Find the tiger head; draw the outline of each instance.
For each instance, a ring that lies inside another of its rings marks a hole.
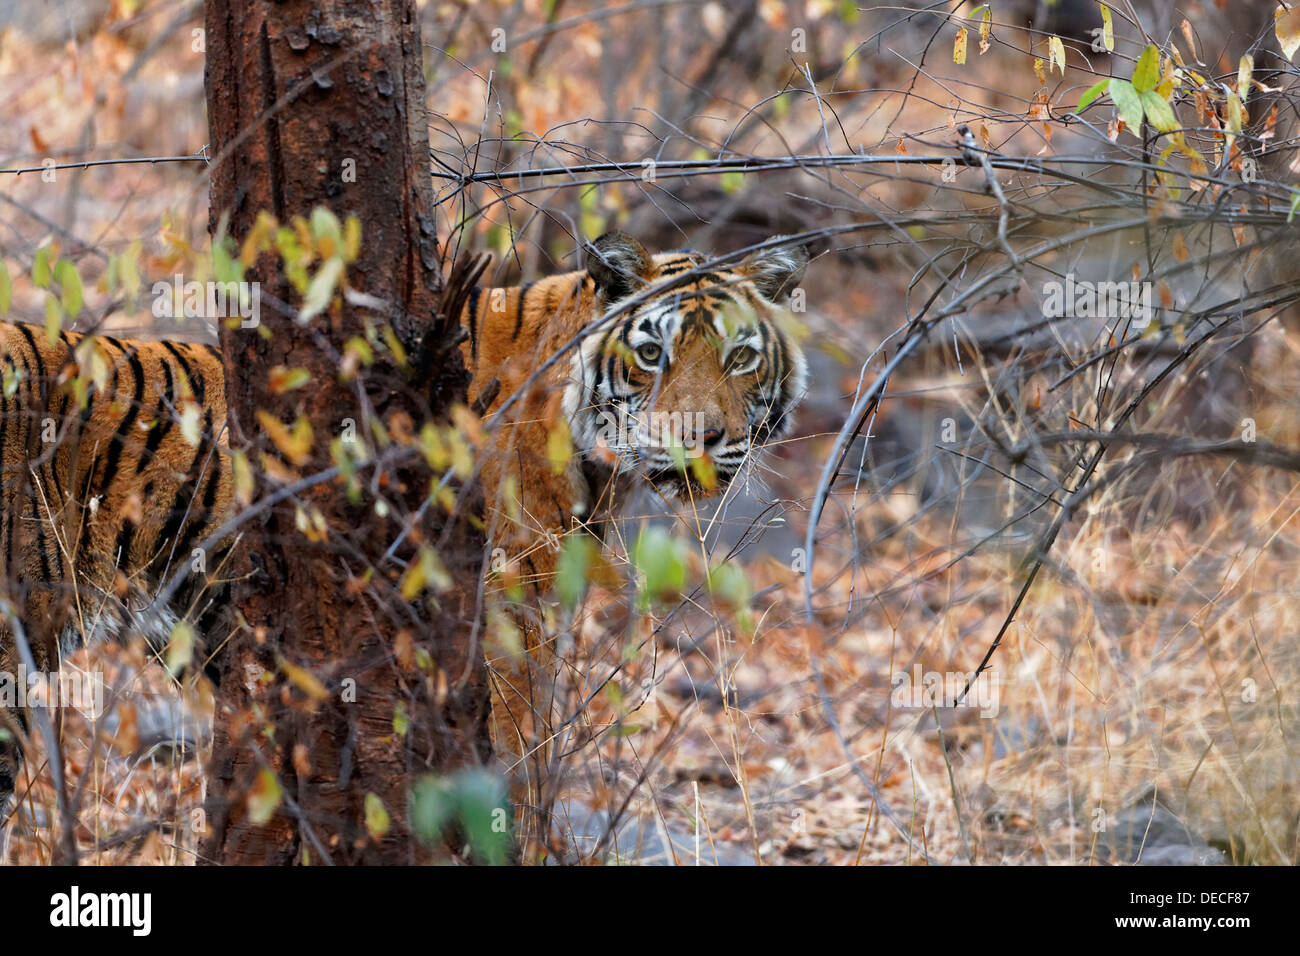
[[[605,463],[617,473],[637,473],[667,495],[705,496],[724,489],[764,446],[788,433],[792,410],[804,393],[807,373],[804,358],[784,318],[791,295],[802,276],[809,257],[801,246],[778,247],[731,266],[713,268],[705,255],[688,251],[651,256],[634,238],[614,231],[593,243],[588,272],[596,293],[595,319],[623,310],[582,341],[564,401],[576,443],[589,460]]]

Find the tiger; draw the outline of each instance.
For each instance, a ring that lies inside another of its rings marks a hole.
[[[24,324],[0,323],[0,581],[0,779],[0,812],[14,791],[25,736],[33,731],[26,710],[17,707],[17,680],[57,672],[61,653],[118,634],[124,623],[151,602],[151,591],[179,570],[196,570],[192,550],[212,536],[232,511],[232,476],[229,453],[219,439],[227,421],[221,353],[212,345],[124,340],[108,335],[85,336],[62,330],[52,342],[45,330]],[[207,574],[187,574],[172,607],[201,619],[221,591],[209,577],[221,566],[222,552],[218,546],[201,563]],[[159,634],[145,634],[157,645],[167,640],[175,615],[147,615]]]
[[[554,575],[561,536],[574,531],[602,536],[619,505],[639,485],[649,485],[671,502],[718,494],[753,462],[759,450],[786,435],[807,383],[807,365],[793,330],[782,318],[810,257],[803,246],[777,237],[748,259],[726,269],[691,249],[651,255],[635,238],[615,230],[592,242],[587,269],[555,275],[516,288],[476,288],[465,307],[462,354],[472,375],[468,398],[484,411],[489,437],[481,462],[490,547],[516,569],[525,593],[522,601],[503,599],[522,639],[522,648],[488,648],[492,688],[491,735],[512,776],[528,778],[515,792],[539,805],[555,731],[552,714],[554,654],[536,611]],[[554,440],[557,430],[569,434],[570,452]],[[525,824],[535,838],[545,832],[545,823]],[[692,464],[702,456],[709,462],[703,471]]]
[[[588,267],[518,287],[474,288],[461,311],[463,361],[471,375],[467,399],[489,422],[500,419],[480,457],[491,543],[521,557],[533,604],[545,593],[555,570],[556,549],[536,545],[572,531],[597,532],[634,485],[647,482],[669,498],[715,494],[742,472],[759,449],[785,435],[808,377],[800,345],[777,319],[804,271],[808,253],[798,245],[779,246],[730,268],[709,268],[707,256],[688,250],[651,256],[635,238],[613,231],[593,242]],[[220,440],[227,417],[221,353],[214,346],[60,334],[53,344],[33,326],[0,323],[0,365],[5,381],[0,413],[0,587],[7,587],[38,671],[56,671],[58,655],[85,640],[116,634],[123,621],[234,514],[230,452]],[[539,779],[552,732],[545,692],[554,658],[535,617],[521,615],[524,653],[489,657],[493,681],[489,727],[495,748],[515,772],[529,758]],[[11,731],[0,743],[0,809],[14,790],[26,721],[17,710],[0,705],[0,726]],[[173,606],[184,614],[222,592],[211,576],[188,577]],[[103,387],[91,386],[83,409],[74,395],[81,364],[90,362],[95,344],[109,366]],[[0,673],[17,674],[21,663],[9,616],[0,614]],[[684,426],[664,436],[623,425],[658,411]],[[707,485],[680,463],[682,445],[708,457],[714,481]],[[572,452],[557,469],[547,441],[561,419],[572,439]],[[197,437],[179,423],[198,413]],[[211,562],[217,566],[227,542],[218,542]],[[93,603],[95,623],[87,627],[85,605]],[[586,331],[567,356],[562,350]]]

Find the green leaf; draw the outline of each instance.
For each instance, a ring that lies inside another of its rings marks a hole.
[[[1293,191],[1293,194],[1287,219],[1287,222],[1290,223],[1296,214],[1297,210],[1300,209],[1300,191]]]
[[[343,263],[341,258],[334,257],[325,261],[310,282],[305,294],[303,307],[299,315],[299,322],[305,322],[328,309],[336,287],[343,274]]]
[[[506,862],[511,839],[510,829],[511,815],[504,787],[499,777],[484,770],[469,770],[456,775],[459,810],[462,827],[475,857],[486,864],[500,865]]]
[[[445,827],[455,816],[456,806],[449,779],[429,775],[419,779],[413,788],[410,809],[411,824],[416,836],[424,842],[433,843],[439,839]]]
[[[216,280],[223,283],[240,282],[243,277],[244,268],[232,241],[228,239],[220,242],[214,242],[211,248],[213,268],[213,275]]]
[[[1170,132],[1178,128],[1179,124],[1170,104],[1153,91],[1149,91],[1140,94],[1140,101],[1147,121],[1158,130],[1162,132]]]
[[[1139,94],[1154,90],[1159,81],[1159,52],[1157,47],[1153,44],[1147,47],[1137,60],[1132,78],[1132,85]]]
[[[341,225],[336,217],[328,208],[321,206],[317,206],[312,211],[310,220],[313,236],[318,239],[323,238],[330,238],[340,243],[342,238]]]
[[[58,341],[62,326],[62,312],[58,301],[52,293],[47,297],[45,308],[46,314],[45,329],[48,342],[53,345]]]
[[[453,824],[458,824],[476,859],[482,863],[499,864],[506,862],[511,839],[510,828],[511,818],[504,785],[499,777],[482,769],[461,771],[451,776],[427,775],[419,779],[413,787],[410,804],[410,817],[412,828],[418,839],[427,844],[438,843]]]
[[[631,556],[632,563],[643,578],[642,607],[648,606],[648,600],[667,599],[684,592],[686,580],[686,562],[680,546],[664,528],[650,527],[641,533],[634,544]]]
[[[7,263],[0,259],[0,315],[7,314],[10,308],[12,299],[12,281],[8,271]]]
[[[581,531],[566,536],[562,550],[556,564],[555,589],[564,610],[570,610],[578,604],[586,590],[588,569],[593,557],[594,543],[586,532]]]
[[[1098,82],[1088,89],[1082,97],[1075,111],[1077,113],[1081,113],[1104,92],[1105,92],[1110,82],[1110,78],[1105,78]]]
[[[56,263],[52,274],[61,286],[61,303],[68,316],[75,319],[81,309],[83,302],[83,287],[77,270],[74,263],[69,260],[61,260]]]
[[[746,607],[749,602],[751,591],[748,577],[743,569],[735,564],[724,562],[713,568],[710,573],[708,583],[711,594],[732,608],[738,609]]]
[[[409,731],[410,727],[410,718],[404,701],[399,700],[395,707],[392,722],[393,730],[398,737],[405,737]]]
[[[35,253],[32,270],[32,282],[39,288],[49,288],[51,283],[51,273],[49,259],[49,248],[42,247]]]
[[[1108,92],[1121,117],[1129,128],[1136,135],[1140,135],[1141,126],[1144,113],[1140,96],[1131,83],[1118,79],[1112,79],[1109,85]]]
[[[125,252],[119,259],[118,266],[122,289],[127,295],[130,304],[133,309],[138,300],[141,283],[138,267],[138,260],[142,250],[142,243],[138,239],[132,241]]]

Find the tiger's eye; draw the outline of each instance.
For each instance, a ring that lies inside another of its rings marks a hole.
[[[663,350],[661,346],[655,343],[645,343],[637,348],[636,353],[638,360],[645,365],[654,367],[658,365],[663,354]]]
[[[730,353],[727,359],[727,371],[732,372],[738,372],[752,366],[759,356],[757,350],[749,346],[739,346]]]

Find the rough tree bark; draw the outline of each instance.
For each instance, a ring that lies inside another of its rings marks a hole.
[[[206,859],[226,863],[410,863],[429,855],[410,836],[406,802],[414,774],[482,763],[488,757],[486,675],[474,639],[483,546],[480,531],[435,507],[414,519],[430,489],[428,468],[419,457],[366,475],[362,502],[349,504],[340,481],[325,482],[275,507],[244,527],[238,551],[248,575],[232,583],[233,637],[221,657]],[[247,449],[254,468],[271,445],[257,423],[260,409],[288,424],[305,415],[316,438],[311,460],[297,472],[305,477],[330,466],[329,444],[352,423],[367,442],[373,418],[393,428],[440,418],[465,395],[466,377],[456,348],[457,315],[448,320],[434,222],[421,42],[413,0],[206,0],[206,89],[211,135],[211,230],[227,215],[229,235],[242,239],[263,209],[285,224],[321,205],[363,223],[361,254],[347,272],[349,286],[391,304],[389,314],[338,304],[303,326],[274,303],[300,304],[273,255],[264,254],[244,277],[262,283],[261,330],[222,328],[231,445]],[[401,565],[383,555],[406,529],[397,559],[409,559],[418,543],[435,543],[455,585],[437,601],[404,601],[393,587]],[[366,320],[391,323],[422,372],[413,375],[377,349],[375,365],[359,381],[339,382],[339,358],[348,339],[362,334]],[[250,813],[249,792],[264,792],[269,768],[285,793],[271,821],[258,824]],[[267,373],[278,366],[309,369],[311,385],[276,395]],[[314,543],[295,526],[298,505],[317,508],[327,521],[328,537]],[[377,796],[391,821],[380,839],[365,824],[368,793]],[[316,701],[297,667],[316,675],[329,693]],[[404,736],[394,728],[399,710],[410,723]],[[263,479],[256,496],[274,492],[275,481]]]

